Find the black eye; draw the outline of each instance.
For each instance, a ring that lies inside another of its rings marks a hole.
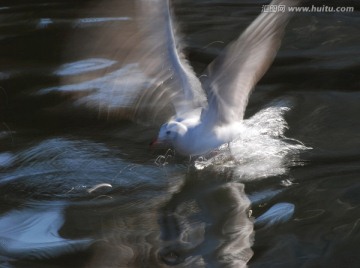
[[[172,131],[166,131],[166,133],[168,136],[171,132]]]

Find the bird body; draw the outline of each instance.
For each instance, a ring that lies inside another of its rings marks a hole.
[[[188,118],[182,121],[170,121],[161,127],[156,143],[164,143],[170,145],[175,148],[176,151],[182,155],[196,156],[203,155],[216,148],[235,139],[239,135],[241,128],[241,122],[235,122],[231,124],[227,124],[222,126],[209,127],[201,123],[200,119],[192,118],[190,121]]]

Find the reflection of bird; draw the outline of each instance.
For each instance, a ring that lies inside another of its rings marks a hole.
[[[150,31],[162,31],[164,42],[161,54],[161,65],[165,62],[169,72],[169,82],[163,83],[165,79],[158,74],[159,81],[165,85],[163,90],[171,89],[173,93],[170,98],[176,113],[168,122],[162,125],[157,138],[151,145],[166,144],[173,146],[175,150],[184,155],[200,155],[235,139],[239,134],[240,125],[243,118],[249,95],[255,85],[268,69],[274,58],[280,45],[283,33],[290,16],[290,12],[263,13],[257,17],[238,39],[229,45],[222,54],[209,65],[205,74],[205,80],[202,85],[184,58],[179,52],[177,39],[168,1],[154,1],[146,9],[152,16],[156,14],[157,20],[161,20],[163,26],[153,24],[152,26],[157,28]],[[290,1],[282,0],[273,0],[270,5],[286,5]],[[140,104],[150,98],[147,94],[153,94],[149,91],[140,99]],[[153,62],[150,68],[157,68],[160,63]],[[300,1],[291,1],[292,6]],[[159,96],[158,102],[162,100],[158,91]],[[206,91],[206,98],[202,88]]]

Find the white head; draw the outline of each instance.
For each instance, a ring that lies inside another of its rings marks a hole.
[[[152,142],[151,145],[161,144],[166,145],[170,145],[176,147],[177,141],[186,134],[187,130],[187,127],[183,124],[176,121],[169,121],[169,122],[162,125],[159,132],[157,139]]]

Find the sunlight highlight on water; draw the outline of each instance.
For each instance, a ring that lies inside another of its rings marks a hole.
[[[267,211],[256,219],[255,224],[256,226],[260,226],[264,228],[267,228],[274,225],[288,221],[293,215],[295,210],[295,205],[294,205],[290,203],[278,203],[273,206]]]
[[[55,203],[48,208],[43,204],[36,208],[13,210],[2,216],[0,220],[0,250],[1,254],[7,253],[6,256],[36,259],[53,257],[85,247],[89,245],[90,240],[85,239],[81,240],[68,240],[61,237],[58,232],[64,222],[63,215],[63,209],[65,204],[58,203],[56,208]]]
[[[98,58],[90,58],[92,59],[87,59],[69,63],[65,64],[64,64],[57,69],[54,73],[59,76],[74,75],[82,74],[88,72],[102,69],[108,67],[109,67],[116,63],[116,61],[106,59]]]

